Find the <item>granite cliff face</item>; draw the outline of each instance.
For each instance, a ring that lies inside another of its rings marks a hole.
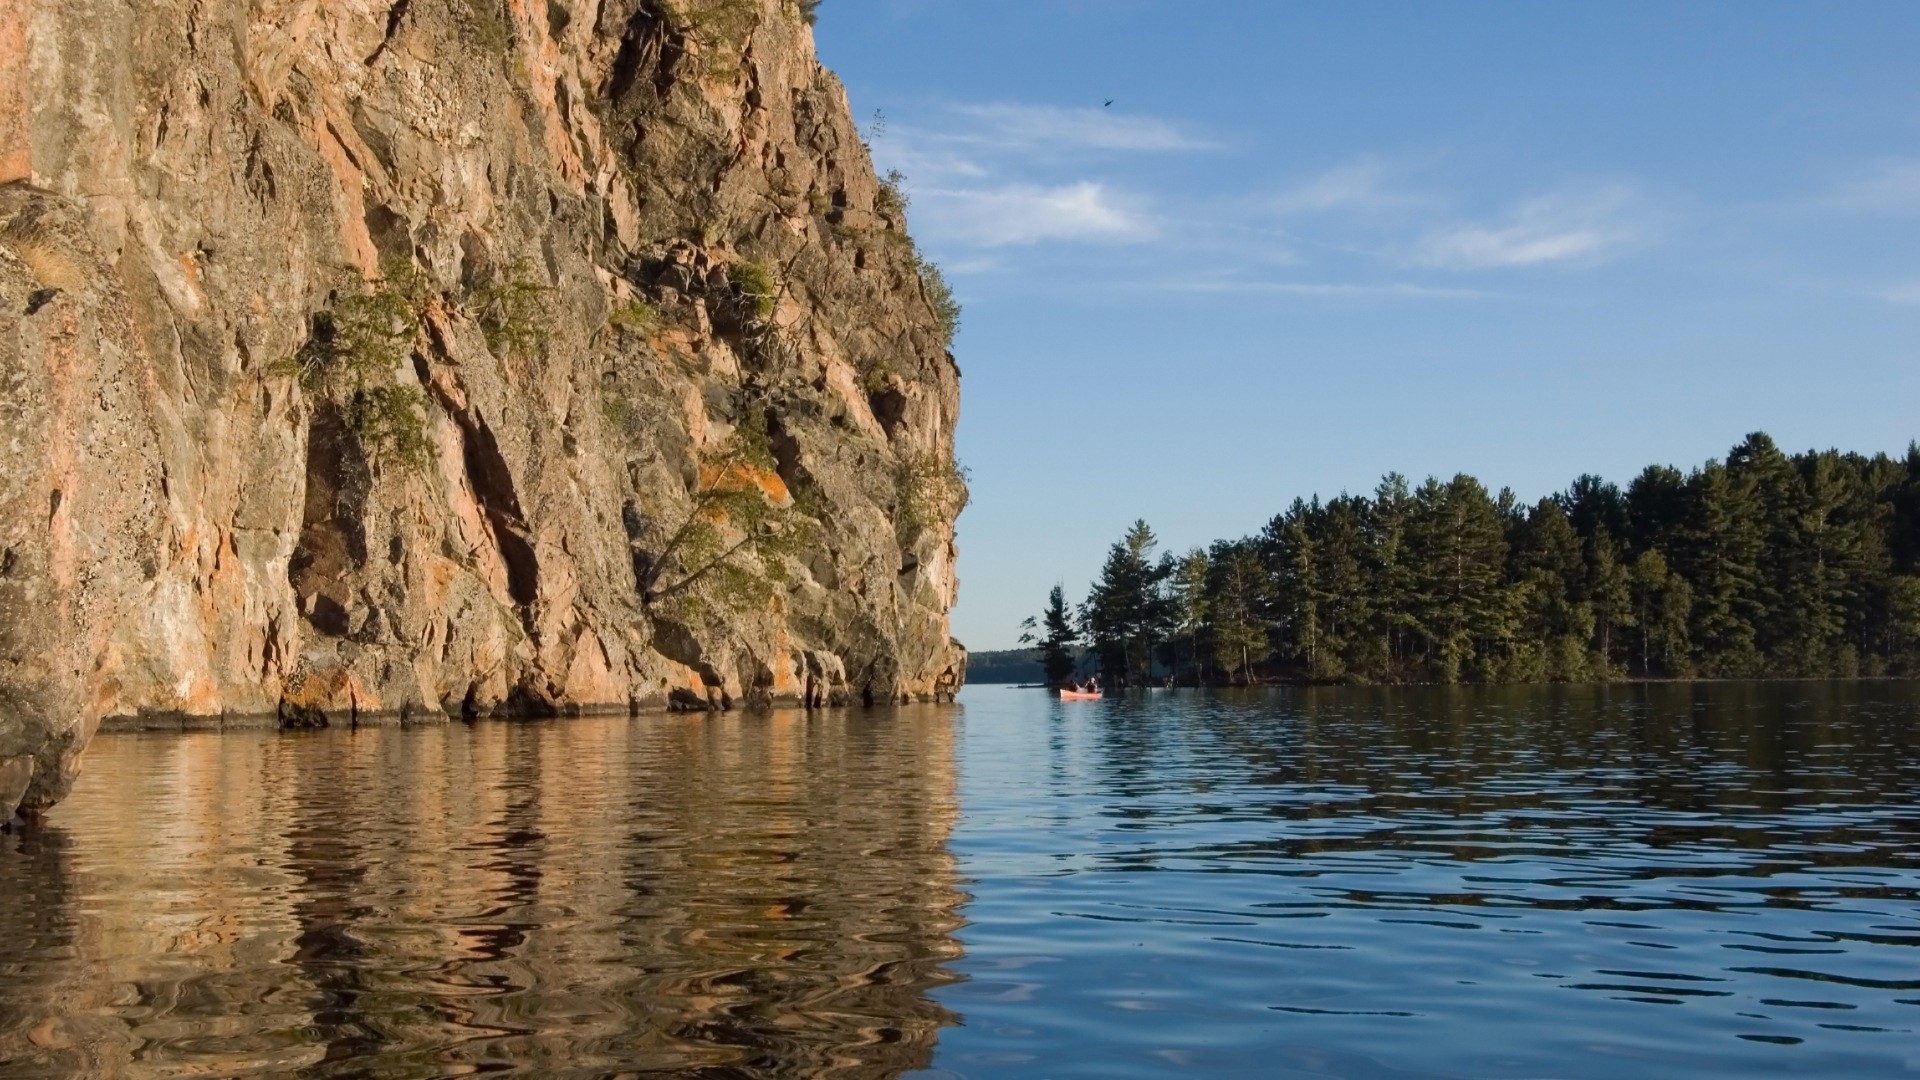
[[[955,588],[953,523],[966,495],[951,454],[959,394],[945,290],[912,250],[897,192],[877,181],[838,82],[816,60],[806,16],[791,0],[20,0],[0,14],[0,679],[0,800],[42,810],[61,797],[100,718],[135,714],[272,715],[302,725],[382,715],[549,715],[577,710],[924,699],[964,676],[965,653],[947,634]]]

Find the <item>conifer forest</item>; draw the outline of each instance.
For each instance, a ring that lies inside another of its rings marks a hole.
[[[1398,473],[1386,477],[1370,495],[1296,501],[1255,535],[1168,554],[1143,520],[1113,545],[1085,600],[1073,607],[1058,588],[1023,637],[1057,683],[1083,654],[1112,685],[1170,681],[1188,685],[1269,681],[1502,683],[1660,678],[1851,677],[1920,674],[1920,445],[1900,457],[1830,451],[1789,454],[1758,432],[1718,459],[1687,472],[1668,466],[1648,466],[1624,488],[1591,475],[1530,506],[1465,474],[1414,485]]]

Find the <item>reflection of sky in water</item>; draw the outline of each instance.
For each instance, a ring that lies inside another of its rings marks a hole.
[[[938,1070],[970,1076],[1584,1076],[1888,1075],[1920,1065],[1920,693],[1912,686],[1766,686],[1165,694],[1078,705],[993,687],[969,692],[960,755],[964,812],[952,841],[972,893],[958,983],[933,994],[967,1020],[941,1037]]]
[[[421,1077],[489,1071],[511,1062],[532,1077],[667,1069],[714,1076],[889,1076],[929,1060],[937,1030],[954,1019],[923,992],[943,979],[961,899],[944,843],[955,815],[951,710],[926,708],[889,713],[623,720],[323,732],[102,737],[91,750],[81,787],[41,835],[0,839],[0,878],[19,889],[0,909],[0,1073],[7,1076],[280,1074]]]
[[[1891,684],[1586,689],[1333,691],[1148,696],[1064,705],[1036,692],[978,687],[954,708],[350,731],[102,737],[51,829],[0,844],[0,1076],[264,1075],[434,1077],[508,1068],[524,1076],[883,1077],[916,1070],[971,1077],[1888,1075],[1920,1068],[1920,688]]]

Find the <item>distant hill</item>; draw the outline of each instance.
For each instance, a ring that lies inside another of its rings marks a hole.
[[[1034,658],[1033,649],[975,652],[970,655],[966,682],[972,684],[993,684],[1040,683],[1044,681],[1044,669]]]

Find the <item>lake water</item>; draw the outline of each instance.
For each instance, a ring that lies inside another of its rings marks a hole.
[[[102,735],[78,790],[41,831],[0,838],[0,1076],[432,1077],[495,1073],[524,1076],[1407,1077],[1893,1076],[1920,1073],[1920,686],[1783,684],[1495,690],[1180,692],[1065,705],[1034,691],[970,687],[957,707],[323,731]]]

